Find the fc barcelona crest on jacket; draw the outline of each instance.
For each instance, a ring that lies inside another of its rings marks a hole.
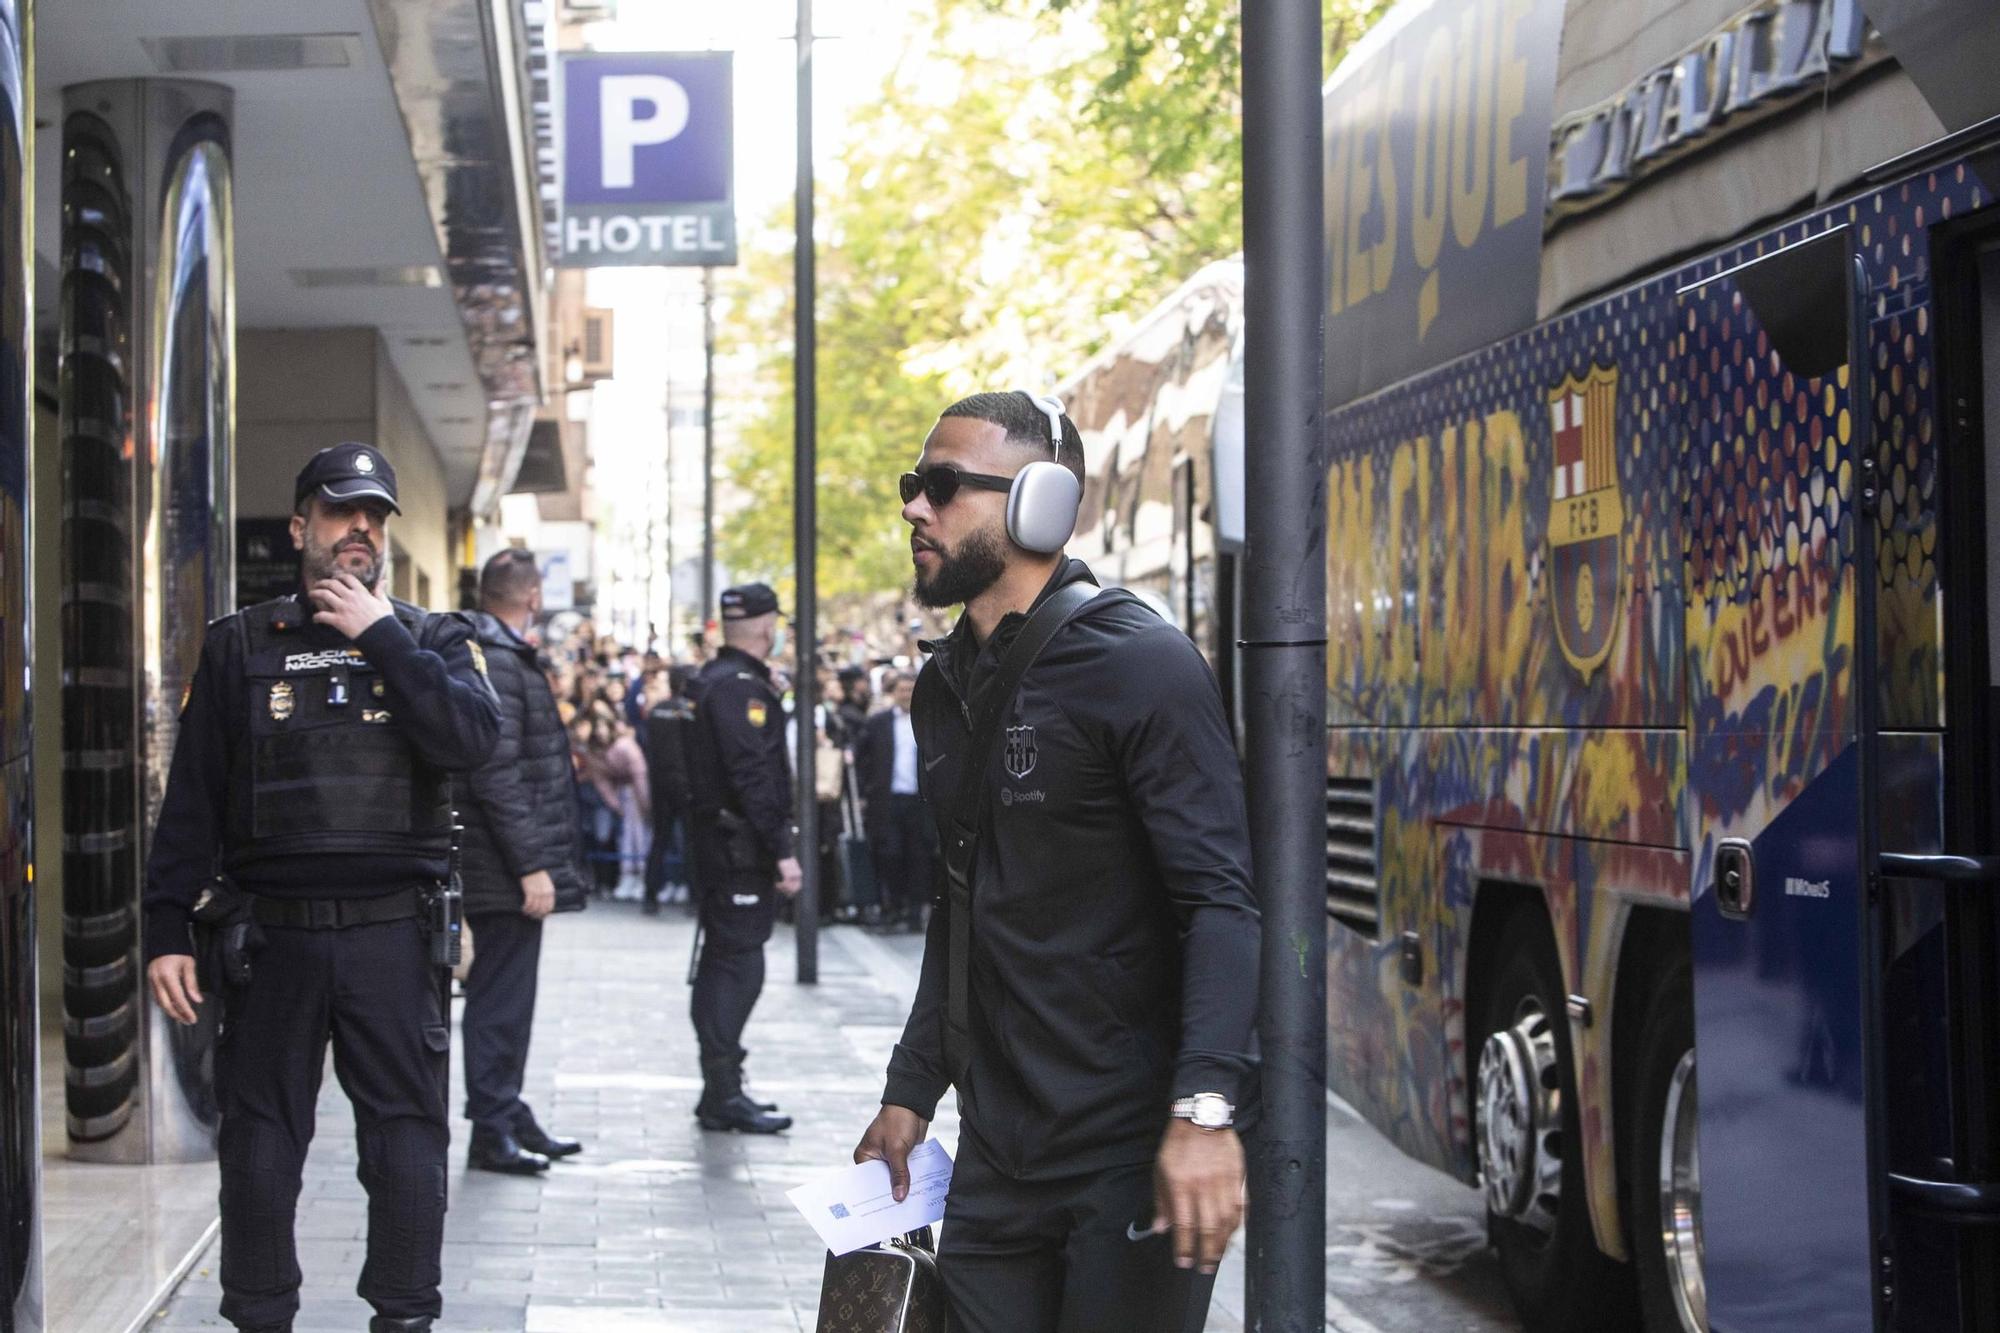
[[[1018,725],[1007,728],[1003,758],[1005,770],[1013,779],[1025,779],[1035,768],[1038,756],[1035,728],[1031,725]]]
[[[1625,567],[1623,556],[1624,513],[1617,469],[1616,407],[1618,372],[1614,366],[1592,366],[1585,377],[1572,376],[1550,390],[1554,462],[1549,525],[1552,612],[1558,643],[1566,659],[1588,680],[1610,655],[1624,595]]]

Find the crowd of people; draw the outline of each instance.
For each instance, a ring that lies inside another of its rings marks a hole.
[[[703,655],[698,642],[684,661],[630,648],[585,620],[544,639],[542,661],[570,739],[585,860],[595,896],[639,903],[648,915],[667,905],[692,906],[686,770],[670,732]],[[888,932],[922,932],[937,862],[934,827],[917,793],[916,753],[909,715],[914,672],[885,659],[840,662],[831,641],[820,652],[814,713],[821,919]],[[780,668],[776,680],[786,700],[788,742],[797,743],[789,676]]]
[[[1241,1216],[1244,1174],[1236,1107],[1255,1098],[1254,1026],[1260,943],[1239,767],[1216,680],[1187,636],[1062,552],[1082,498],[1082,439],[1055,399],[1015,391],[974,395],[946,408],[900,486],[919,603],[965,610],[917,675],[804,646],[816,707],[793,706],[779,594],[761,582],[725,588],[716,601],[718,641],[675,664],[544,613],[534,553],[503,548],[480,568],[476,611],[433,613],[382,592],[388,525],[399,510],[394,469],[377,448],[352,441],[320,451],[296,478],[291,536],[301,556],[301,588],[214,623],[187,697],[146,871],[147,980],[164,1015],[192,1027],[213,994],[225,1004],[218,1060],[222,1315],[247,1333],[288,1333],[300,1303],[295,1211],[327,1049],[353,1106],[370,1223],[358,1291],[375,1309],[370,1333],[429,1333],[441,1310],[451,1024],[448,971],[459,964],[468,1168],[531,1177],[590,1147],[545,1125],[523,1097],[544,922],[598,895],[694,904],[697,942],[688,1003],[703,1083],[692,1113],[703,1132],[781,1134],[794,1122],[747,1088],[745,1039],[777,913],[802,891],[801,856],[819,859],[827,915],[926,934],[918,990],[854,1160],[882,1160],[899,1200],[941,1098],[958,1091],[961,1129],[938,1268],[956,1325],[971,1330],[1201,1326],[1216,1265]],[[796,829],[801,797],[817,803],[818,845],[801,846]],[[789,756],[811,746],[812,789],[797,790]]]

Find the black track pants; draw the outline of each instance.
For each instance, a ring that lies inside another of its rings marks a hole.
[[[450,1032],[422,927],[415,918],[338,930],[264,928],[268,944],[255,958],[249,986],[230,993],[218,1057],[222,1316],[239,1325],[283,1324],[297,1313],[300,1278],[293,1223],[327,1046],[332,1043],[335,1074],[354,1108],[361,1181],[369,1197],[367,1255],[356,1290],[379,1314],[392,1318],[436,1317],[441,1311],[440,1258],[446,1201],[447,1097]]]
[[[1148,1231],[1153,1216],[1152,1163],[1115,1168],[1077,1179],[1026,1182],[1013,1180],[991,1165],[968,1132],[962,1135],[941,1236],[940,1269],[961,1333],[1201,1333],[1212,1293],[1214,1278],[1174,1267],[1169,1237]]]
[[[533,1114],[520,1097],[533,1023],[543,922],[517,913],[481,914],[470,919],[473,938],[473,960],[466,982],[466,999],[461,1025],[466,1100],[464,1113],[477,1132],[496,1135],[519,1133],[534,1124]]]
[[[765,981],[764,945],[771,936],[775,915],[775,870],[710,868],[710,860],[702,861],[703,895],[699,911],[704,936],[689,1009],[704,1065],[743,1057],[741,1037]]]

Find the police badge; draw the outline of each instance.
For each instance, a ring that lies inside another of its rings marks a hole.
[[[1569,377],[1549,391],[1554,460],[1548,528],[1554,629],[1562,653],[1587,681],[1610,655],[1625,591],[1624,512],[1618,474],[1615,417],[1618,371],[1615,366],[1593,366],[1584,377]]]
[[[271,685],[268,697],[268,708],[270,718],[275,721],[282,722],[290,718],[294,711],[294,688],[291,682],[281,680]]]

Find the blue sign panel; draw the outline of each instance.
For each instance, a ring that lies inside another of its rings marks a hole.
[[[1525,328],[1535,319],[1552,106],[1563,6],[1560,0],[1405,0],[1351,51],[1328,82],[1323,102],[1325,258],[1328,305],[1324,394],[1334,408]]]
[[[733,205],[732,60],[730,53],[571,53],[563,55],[564,130],[562,263],[575,266],[630,265],[722,265],[736,263]]]

